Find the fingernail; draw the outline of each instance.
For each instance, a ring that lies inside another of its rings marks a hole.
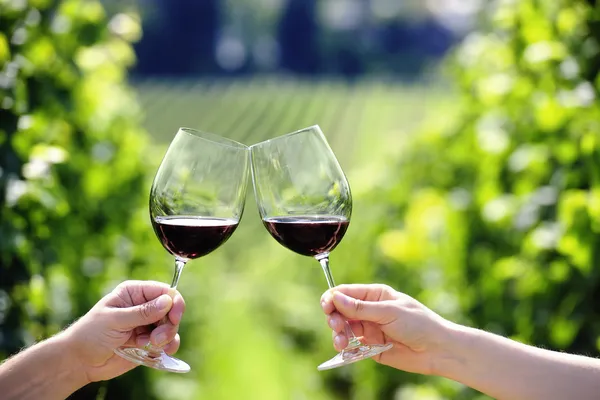
[[[172,315],[172,319],[174,324],[176,324],[176,325],[180,323],[182,318],[182,313],[180,312],[177,313]]]
[[[345,306],[349,306],[350,304],[350,298],[343,294],[339,292],[334,292],[333,294],[333,298],[334,302]]]
[[[157,299],[156,304],[156,305],[159,310],[164,310],[170,307],[172,301],[169,295],[162,295]]]
[[[167,337],[166,333],[160,333],[156,335],[156,340],[155,338],[158,347],[162,347],[165,342],[167,341]]]
[[[334,339],[334,346],[337,348],[341,348],[342,346],[342,336],[340,335],[336,335]]]
[[[333,320],[332,318],[328,318],[328,324],[331,329],[334,330],[334,325]]]

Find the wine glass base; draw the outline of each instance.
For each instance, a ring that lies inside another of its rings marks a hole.
[[[386,351],[394,346],[390,343],[385,345],[376,344],[372,345],[360,345],[349,349],[345,349],[334,357],[318,366],[317,369],[321,371],[332,369],[353,363],[365,359],[370,358]]]
[[[159,353],[150,352],[140,348],[123,346],[114,350],[115,353],[121,357],[131,362],[153,368],[159,370],[177,373],[186,373],[191,370],[190,366],[184,361],[168,355],[163,351]]]

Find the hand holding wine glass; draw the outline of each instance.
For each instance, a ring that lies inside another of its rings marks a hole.
[[[188,261],[209,254],[228,240],[235,230],[243,214],[248,176],[248,150],[247,146],[219,136],[186,128],[181,128],[172,142],[158,170],[153,183],[150,196],[150,217],[155,232],[165,249],[175,257],[175,272],[171,286],[170,294],[174,295],[182,270]],[[142,348],[122,346],[114,352],[130,361],[158,369],[182,373],[190,371],[189,365],[183,361],[168,355],[161,349],[149,343]]]
[[[346,335],[345,321],[349,319],[352,330],[364,343],[394,343],[393,348],[372,358],[382,364],[406,371],[423,374],[432,374],[434,365],[447,354],[449,349],[443,346],[449,330],[453,329],[453,324],[409,296],[383,284],[348,284],[336,286],[333,290],[328,290],[321,296],[321,306],[327,317],[327,323],[333,331],[333,345],[338,350],[342,350],[348,343],[349,339]]]
[[[321,265],[330,289],[335,285],[329,266],[329,256],[342,239],[349,225],[352,208],[352,200],[349,185],[341,168],[319,127],[314,126],[254,145],[250,147],[252,172],[255,195],[260,215],[266,228],[279,243],[298,254],[314,257]],[[331,369],[377,355],[391,348],[392,344],[363,344],[354,335],[346,322],[347,336],[350,340],[348,346],[332,359],[320,365],[319,370]]]

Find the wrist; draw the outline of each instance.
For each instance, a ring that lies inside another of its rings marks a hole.
[[[76,390],[90,383],[91,383],[86,372],[86,367],[80,358],[77,349],[77,345],[70,329],[66,329],[68,330],[61,332],[54,337],[50,339],[60,355],[60,371],[64,373],[68,378],[75,389]]]
[[[458,375],[467,365],[468,350],[472,345],[477,336],[477,330],[448,321],[444,326],[442,338],[439,344],[437,354],[433,357],[432,368],[432,374],[434,375],[456,380]]]

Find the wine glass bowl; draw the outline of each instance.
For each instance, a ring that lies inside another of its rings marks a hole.
[[[345,235],[349,225],[352,211],[352,198],[349,185],[341,167],[319,126],[315,125],[304,129],[250,146],[251,166],[254,191],[259,213],[265,227],[276,241],[285,247],[301,255],[313,257],[322,265],[329,288],[333,288],[335,284],[329,266],[329,256]],[[320,365],[319,370],[330,369],[371,357],[389,349],[392,345],[363,345],[354,335],[346,322],[346,329],[350,342],[347,348],[332,359]]]
[[[302,255],[316,257],[321,255],[330,253],[339,243],[345,234],[349,224],[349,220],[342,216],[314,215],[308,215],[304,216],[274,217],[268,217],[263,219],[263,223],[269,232],[280,244],[297,253]]]
[[[240,143],[216,135],[187,128],[180,128],[170,145],[155,176],[150,193],[149,207],[151,222],[156,235],[165,249],[175,257],[175,272],[169,293],[173,297],[183,269],[188,261],[209,254],[227,241],[236,229],[243,215],[249,171],[248,147]],[[135,363],[166,371],[183,373],[191,371],[189,365],[183,361],[168,355],[161,349],[149,344],[142,348],[124,346],[114,351],[120,356]]]
[[[352,199],[349,186],[341,168],[319,127],[317,125],[250,146],[253,185],[260,215],[264,218],[275,215],[339,215],[350,219],[352,208]]]

